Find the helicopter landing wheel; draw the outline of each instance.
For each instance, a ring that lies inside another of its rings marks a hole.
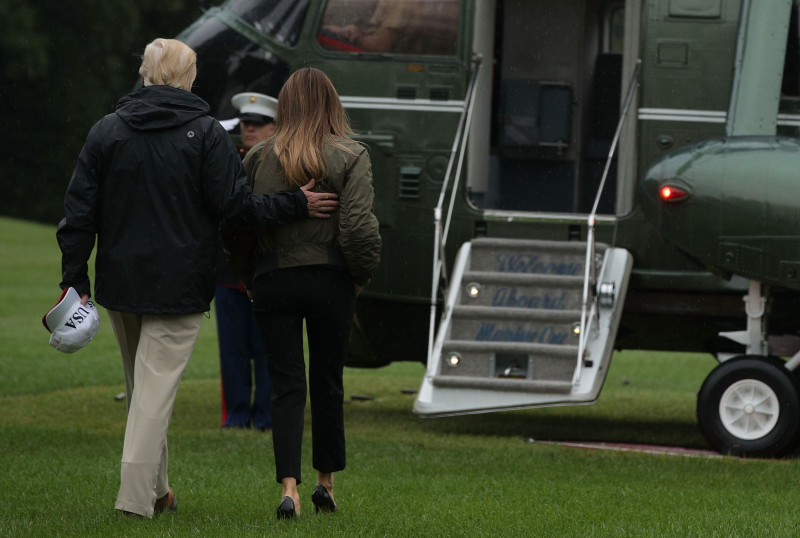
[[[794,451],[800,441],[800,385],[791,371],[785,369],[783,360],[773,357],[741,356],[722,363],[708,375],[698,394],[697,415],[701,430],[713,448],[724,454],[748,457],[779,457]]]

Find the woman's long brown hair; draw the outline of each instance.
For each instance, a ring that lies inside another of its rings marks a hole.
[[[324,152],[325,140],[343,148],[337,137],[343,138],[353,134],[348,118],[331,81],[322,71],[314,68],[302,68],[291,75],[279,93],[276,120],[276,130],[273,136],[274,148],[289,184],[299,187],[305,184],[313,178],[319,181],[325,178],[327,173],[327,165]],[[269,143],[263,151],[269,151]]]

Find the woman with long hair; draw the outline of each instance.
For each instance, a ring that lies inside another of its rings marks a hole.
[[[297,485],[301,483],[301,451],[307,390],[303,346],[303,324],[305,320],[309,352],[309,383],[312,423],[313,468],[317,470],[317,484],[310,496],[317,512],[332,512],[337,508],[333,496],[333,473],[345,468],[345,441],[343,411],[343,370],[357,297],[378,265],[381,241],[373,208],[374,194],[368,149],[348,137],[353,133],[335,88],[327,76],[318,69],[304,67],[290,76],[279,94],[275,134],[252,149],[243,162],[251,185],[256,193],[294,191],[314,178],[314,190],[338,194],[340,206],[331,219],[296,221],[278,229],[257,231],[258,245],[253,257],[252,274],[241,276],[252,291],[256,315],[269,355],[269,369],[273,384],[272,411],[276,480],[283,485],[283,497],[277,512],[278,518],[293,518],[301,511]]]

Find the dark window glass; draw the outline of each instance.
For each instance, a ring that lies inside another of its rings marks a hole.
[[[624,45],[624,8],[615,8],[611,14],[608,31],[609,35],[609,48],[608,52],[622,53]]]
[[[326,49],[353,52],[373,52],[424,55],[444,55],[451,56],[456,54],[458,33],[459,0],[331,0],[326,9],[318,36],[319,43]]]
[[[232,0],[226,7],[232,12],[253,26],[258,30],[278,42],[292,47],[297,43],[307,11],[309,0]]]
[[[777,134],[784,136],[800,137],[800,18],[798,14],[799,7],[796,3],[792,8],[785,56],[777,130]]]
[[[784,68],[782,88],[782,94],[787,97],[800,97],[800,32],[798,12],[798,6],[794,5],[792,9],[787,44]]]

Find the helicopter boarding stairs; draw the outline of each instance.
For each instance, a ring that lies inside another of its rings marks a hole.
[[[564,404],[592,403],[597,399],[608,371],[632,267],[632,255],[625,249],[595,243],[596,212],[620,133],[637,84],[640,62],[634,71],[593,206],[587,220],[586,241],[560,241],[478,237],[461,245],[448,283],[445,277],[444,252],[464,156],[474,102],[472,98],[480,62],[477,58],[437,207],[434,211],[435,230],[429,342],[426,372],[413,409],[420,416],[441,416]],[[443,206],[451,172],[460,146],[455,173],[456,183],[450,191],[449,209],[443,221]],[[439,318],[438,290],[443,281],[444,304]]]
[[[626,250],[597,245],[596,255],[591,257],[589,272],[597,275],[597,280],[588,284],[595,290],[588,312],[582,313],[587,242],[570,242],[477,238],[463,245],[457,257],[443,313],[423,382],[414,407],[415,413],[425,416],[440,416],[518,408],[595,402],[607,373],[632,264],[630,255]]]

